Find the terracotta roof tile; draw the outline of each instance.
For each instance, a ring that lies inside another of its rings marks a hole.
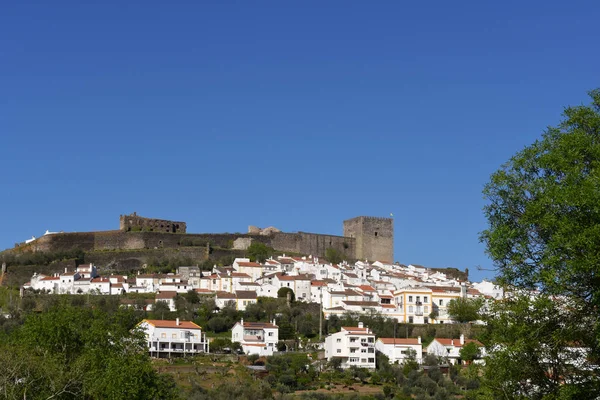
[[[146,319],[141,322],[146,322],[156,327],[165,328],[169,328],[192,329],[201,329],[200,326],[190,321],[179,321],[179,325],[177,325],[177,321],[171,320],[148,320]]]

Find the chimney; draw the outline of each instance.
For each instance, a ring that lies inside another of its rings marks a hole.
[[[242,319],[241,317],[240,323],[242,326],[243,328],[244,322],[243,317]]]
[[[358,328],[363,328],[364,327],[363,322],[359,322],[358,324]]]
[[[464,299],[468,298],[467,297],[467,288],[465,283],[461,283],[461,297]]]
[[[176,318],[176,325],[179,326],[180,324],[180,322],[179,318]]]
[[[423,343],[421,341],[421,336],[418,336],[417,341],[418,339],[418,344],[419,344]]]
[[[464,334],[461,334],[460,337],[460,344],[463,345],[464,345],[465,341],[465,339]]]
[[[454,339],[451,339],[451,345],[454,346]]]
[[[66,266],[65,269],[65,275],[68,271],[67,267]]]
[[[272,325],[276,325],[276,320],[274,319],[271,321]]]

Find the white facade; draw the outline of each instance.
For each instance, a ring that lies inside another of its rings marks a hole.
[[[278,335],[278,327],[273,319],[272,323],[252,322],[246,322],[242,319],[241,321],[236,323],[232,329],[232,342],[236,342],[240,343],[245,354],[257,354],[261,356],[270,356],[277,351],[277,344],[279,340]]]
[[[174,321],[168,320],[145,320],[138,324],[138,328],[142,330],[145,334],[148,346],[148,350],[151,356],[160,357],[183,356],[188,354],[209,353],[209,346],[206,337],[202,334],[201,327],[190,321],[181,321],[178,319]]]
[[[431,354],[443,358],[448,359],[449,363],[456,364],[460,359],[460,351],[464,345],[473,342],[479,346],[480,350],[481,356],[485,356],[485,349],[481,343],[472,339],[465,339],[461,333],[460,338],[456,339],[436,338],[429,344],[425,350],[427,354]]]
[[[342,327],[340,332],[329,335],[325,340],[325,356],[329,362],[335,358],[341,359],[341,368],[347,368],[353,366],[364,368],[375,369],[376,365],[375,356],[375,336],[369,328],[365,328],[361,322],[358,327]]]
[[[422,361],[422,353],[423,351],[421,341],[420,335],[417,339],[411,338],[378,338],[375,344],[375,349],[388,356],[390,364],[398,363],[401,364],[408,358],[411,352],[414,352],[415,360],[420,364]]]

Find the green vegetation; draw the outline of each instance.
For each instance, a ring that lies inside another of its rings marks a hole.
[[[22,321],[22,325],[14,327],[0,341],[0,387],[4,398],[13,399],[20,398],[43,399],[49,398],[70,399],[103,399],[110,398],[155,399],[176,399],[177,393],[174,383],[170,376],[157,374],[152,365],[145,349],[145,338],[133,329],[138,320],[134,312],[121,309],[109,313],[99,308],[72,305],[67,298],[62,298],[42,313],[30,313]]]
[[[50,252],[24,252],[17,254],[10,252],[3,252],[0,256],[0,263],[5,262],[9,266],[40,265],[48,265],[54,262],[68,260],[75,260],[79,263],[82,263],[84,258],[85,252],[80,249],[73,249],[75,250]]]
[[[246,251],[248,256],[252,261],[259,262],[263,262],[275,253],[275,250],[261,242],[253,241]]]
[[[343,254],[342,254],[337,250],[333,248],[327,248],[325,253],[325,257],[330,263],[334,264],[338,264],[342,262],[344,258]]]
[[[481,315],[480,311],[483,305],[483,301],[479,298],[471,299],[461,297],[456,299],[451,300],[448,304],[448,313],[452,319],[460,323],[466,323],[476,321],[481,319]]]
[[[489,203],[484,210],[490,226],[480,236],[497,268],[499,284],[512,289],[515,295],[495,305],[488,321],[490,329],[486,344],[496,349],[488,359],[486,386],[491,395],[504,398],[587,399],[600,397],[600,383],[597,359],[600,354],[600,277],[597,272],[600,261],[600,192],[599,188],[600,164],[600,89],[590,92],[592,103],[588,106],[567,107],[564,112],[564,120],[556,127],[550,127],[538,141],[519,152],[492,176],[484,191]],[[575,364],[573,346],[589,350],[591,355]],[[539,290],[539,295],[532,299],[528,292],[534,288]]]

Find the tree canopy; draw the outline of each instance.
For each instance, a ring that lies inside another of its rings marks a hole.
[[[600,197],[600,89],[589,92],[592,104],[565,108],[563,121],[557,126],[548,128],[542,138],[515,155],[493,175],[484,190],[488,203],[484,210],[490,226],[480,235],[498,271],[498,280],[511,294],[511,298],[497,306],[488,323],[495,328],[489,344],[497,350],[489,360],[495,377],[503,377],[503,385],[492,387],[504,397],[508,392],[515,398],[520,393],[529,397],[596,398],[600,393],[598,379],[589,377],[582,367],[577,374],[566,373],[568,366],[563,355],[575,346],[589,352],[589,358],[598,360],[600,337]],[[576,379],[568,381],[565,374]],[[587,391],[582,396],[581,388]]]
[[[482,306],[482,302],[480,298],[475,299],[461,298],[451,300],[448,304],[448,313],[454,321],[461,323],[465,323],[475,321],[480,319],[480,310]]]
[[[43,313],[29,314],[24,324],[0,344],[0,385],[3,397],[14,398],[106,399],[127,398],[135,399],[174,398],[177,394],[170,388],[175,384],[154,371],[147,352],[143,334],[132,329],[137,319],[131,310],[121,310],[111,315],[99,309],[76,306],[63,301]]]

